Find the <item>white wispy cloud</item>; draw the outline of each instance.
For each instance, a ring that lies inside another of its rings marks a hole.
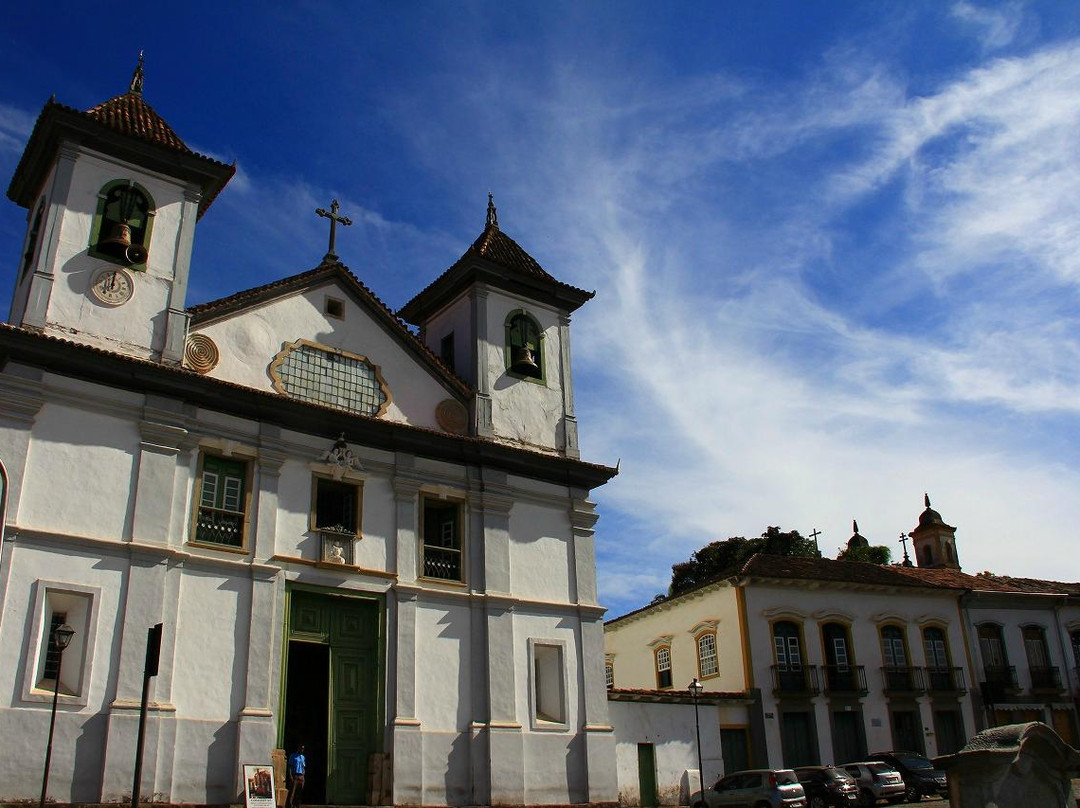
[[[1015,2],[999,3],[993,7],[981,6],[970,2],[962,1],[954,4],[950,10],[953,17],[976,33],[983,48],[987,51],[1001,49],[1011,44],[1016,37],[1022,21],[1023,7],[1021,3]]]

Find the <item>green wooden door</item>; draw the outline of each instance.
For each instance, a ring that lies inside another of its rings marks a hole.
[[[343,599],[334,610],[331,622],[331,713],[327,784],[327,799],[329,804],[361,804],[366,802],[368,789],[368,763],[371,752],[376,751],[379,672],[377,648],[377,611],[373,605]]]
[[[291,594],[289,639],[319,644],[329,649],[328,681],[311,681],[311,671],[288,669],[294,662],[289,660],[286,676],[290,678],[304,676],[308,685],[325,692],[327,716],[327,736],[323,742],[313,738],[307,741],[308,746],[325,743],[325,795],[327,804],[350,805],[366,804],[368,796],[368,764],[371,753],[380,751],[379,730],[382,674],[381,669],[380,602],[294,590]],[[309,777],[323,773],[310,772]],[[316,760],[324,756],[311,755]]]
[[[659,805],[656,784],[656,776],[655,753],[653,744],[640,743],[637,745],[638,751],[638,762],[640,805],[644,808],[652,808]]]

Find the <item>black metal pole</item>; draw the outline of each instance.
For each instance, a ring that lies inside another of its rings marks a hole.
[[[52,702],[50,723],[47,747],[45,759],[39,808],[44,808],[46,800],[51,762],[55,722],[58,699],[58,691],[62,666],[63,648],[58,648],[58,655],[56,677],[54,684],[54,693]]]
[[[702,760],[698,703],[698,691],[697,687],[692,686],[693,692],[693,698],[695,713],[695,724],[697,753],[699,768],[700,789],[702,794],[702,798],[704,801],[705,781]],[[693,685],[698,685],[696,678]]]
[[[158,674],[158,665],[163,624],[159,623],[148,629],[148,634],[140,709],[131,806],[137,808],[139,803],[142,771],[142,762],[145,737],[145,727],[148,708],[148,700],[150,679]]]

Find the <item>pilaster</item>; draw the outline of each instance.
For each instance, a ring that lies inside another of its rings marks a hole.
[[[573,574],[576,591],[571,591],[571,596],[580,605],[597,605],[597,590],[594,533],[593,527],[598,520],[595,503],[584,499],[572,499],[570,512],[573,541],[574,564]]]
[[[42,242],[37,263],[34,268],[20,325],[42,329],[46,326],[49,301],[51,296],[61,232],[65,217],[76,161],[79,155],[77,147],[65,142],[59,147],[57,161],[53,176],[52,185],[48,193],[49,203],[42,229]]]
[[[569,457],[576,458],[580,456],[578,440],[578,427],[574,410],[573,379],[571,364],[570,339],[570,316],[564,312],[560,312],[559,319],[560,370],[560,379],[563,398],[563,451]]]
[[[188,437],[182,403],[172,399],[147,397],[139,427],[141,435],[132,521],[132,535],[124,538],[144,543],[167,544],[183,540],[178,537],[170,537],[170,530],[177,505],[174,499],[176,492],[177,457]]]
[[[489,709],[488,736],[491,804],[525,805],[525,763],[523,730],[518,714],[516,699],[515,631],[513,607],[500,605],[490,605],[487,610],[488,697]]]
[[[416,631],[417,593],[395,590],[397,613],[395,698],[395,717],[392,724],[394,773],[393,786],[395,804],[419,805],[423,803],[423,735],[420,721],[416,716]]]
[[[476,372],[476,394],[474,412],[476,434],[483,437],[489,437],[494,434],[492,420],[491,383],[488,366],[490,346],[487,323],[487,308],[488,292],[484,289],[474,289],[471,293],[470,300],[472,321],[474,325],[473,355]]]
[[[201,192],[197,186],[189,185],[184,191],[184,201],[181,212],[181,220],[173,260],[173,273],[166,316],[166,326],[161,355],[162,361],[168,364],[180,364],[183,357],[189,317],[185,310],[186,292],[199,203],[201,199]]]

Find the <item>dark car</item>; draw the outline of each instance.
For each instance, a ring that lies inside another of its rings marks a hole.
[[[825,808],[830,805],[839,808],[857,805],[859,790],[854,778],[844,770],[831,766],[807,766],[794,768],[796,774],[805,791],[808,808]]]
[[[876,752],[867,756],[868,760],[881,761],[896,769],[901,775],[905,785],[905,796],[908,802],[916,802],[924,796],[946,796],[948,792],[947,780],[945,772],[935,769],[932,762],[921,753],[902,751],[891,751],[887,752]]]

